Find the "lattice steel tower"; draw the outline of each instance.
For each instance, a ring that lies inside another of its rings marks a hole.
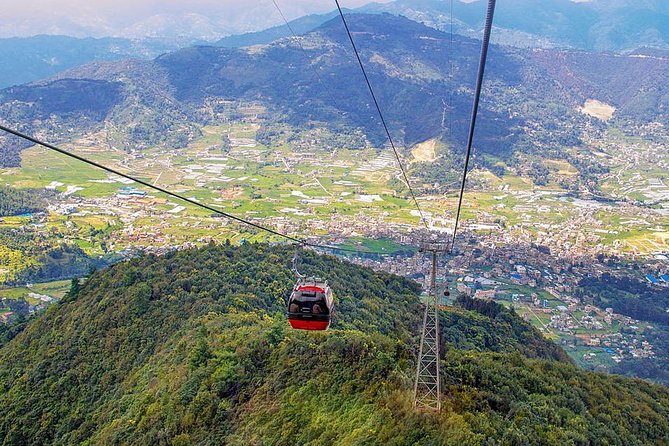
[[[432,256],[432,266],[429,295],[425,307],[414,391],[414,400],[413,404],[415,409],[440,412],[441,408],[440,365],[438,304],[438,296],[436,284],[437,253],[446,252],[448,246],[441,244],[426,244],[421,247],[421,252],[430,252]]]

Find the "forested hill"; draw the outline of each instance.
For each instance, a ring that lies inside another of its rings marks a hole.
[[[239,247],[219,246],[176,252],[162,257],[144,256],[94,274],[81,285],[73,285],[70,296],[35,319],[0,351],[0,443],[10,445],[105,445],[110,444],[151,445],[279,445],[312,444],[445,445],[618,444],[622,445],[665,444],[669,439],[669,389],[641,381],[587,373],[564,360],[564,353],[514,315],[498,306],[461,299],[461,307],[442,312],[444,409],[442,415],[416,415],[410,405],[420,307],[417,286],[408,280],[351,265],[331,257],[303,254],[304,273],[326,275],[335,289],[337,310],[333,329],[322,334],[291,331],[283,315],[285,298],[293,283],[289,267],[292,248],[249,245]]]

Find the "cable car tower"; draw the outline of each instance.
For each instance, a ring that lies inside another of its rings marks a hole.
[[[437,253],[448,252],[448,244],[427,243],[422,245],[420,251],[432,253],[432,263],[429,294],[425,306],[414,390],[414,399],[413,403],[414,409],[440,412],[441,408],[439,331],[438,306],[439,298],[436,283]]]
[[[414,393],[414,408],[418,410],[430,410],[439,412],[441,408],[439,337],[438,306],[438,296],[436,284],[436,266],[437,253],[449,252],[448,245],[433,243],[421,245],[421,252],[432,252],[432,268],[430,294],[426,303],[424,315]],[[497,0],[488,0],[488,6],[486,17],[474,98],[467,142],[467,149],[451,244],[450,242],[451,252],[455,245],[457,232],[463,201],[469,162],[473,145],[473,140],[487,56],[495,8]]]

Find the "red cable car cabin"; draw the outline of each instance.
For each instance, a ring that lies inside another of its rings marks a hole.
[[[327,330],[330,324],[333,307],[333,294],[331,289],[326,282],[315,278],[301,280],[295,285],[288,302],[288,319],[293,329],[314,330]]]

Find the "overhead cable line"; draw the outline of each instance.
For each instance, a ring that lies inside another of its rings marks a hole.
[[[329,94],[329,90],[325,86],[325,84],[317,69],[311,64],[311,59],[308,54],[304,46],[300,40],[296,32],[284,14],[281,8],[276,0],[271,0],[277,10],[286,26],[292,35],[294,41],[298,46],[309,65],[313,70],[316,77],[318,81],[322,86],[324,91]],[[331,96],[332,103],[335,102]]]
[[[333,105],[333,107],[339,110],[344,118],[346,119],[347,112],[343,111],[338,105],[338,101],[333,96],[330,89],[327,87],[322,77],[316,67],[311,63],[312,59],[309,55],[306,49],[300,40],[298,35],[284,14],[277,0],[271,0],[277,10],[283,21],[293,37],[293,40],[297,45],[301,51],[307,63],[311,68],[314,73],[317,80]]]
[[[457,209],[451,245],[451,252],[455,245],[456,237],[461,211],[469,163],[472,150],[473,140],[478,110],[488,51],[491,32],[496,0],[488,0],[488,6],[485,23],[483,39],[478,70],[475,94],[474,98],[467,142],[467,148]]]
[[[400,169],[409,190],[414,203],[419,213],[421,220],[427,229],[429,229],[429,227],[412,188],[407,174],[395,145],[373,89],[361,58],[358,51],[338,0],[335,0],[336,5],[340,16],[355,54],[376,109],[378,113],[386,134],[396,158]]]
[[[449,105],[451,108],[451,115],[449,121],[449,138],[453,139],[453,127],[454,113],[455,107],[453,103],[454,101],[454,94],[453,94],[455,82],[454,67],[454,59],[455,55],[454,46],[454,35],[453,4],[453,0],[450,0],[450,60],[450,78],[449,99]]]
[[[306,50],[300,41],[297,34],[290,23],[287,19],[279,5],[276,0],[271,0],[277,10],[286,26],[292,35],[294,41],[298,46],[309,65],[313,70],[316,76],[318,81],[326,92],[329,92],[329,90],[325,88],[325,85],[320,75],[316,69],[311,63],[311,59],[308,55]]]
[[[288,240],[302,246],[321,249],[364,254],[378,254],[382,255],[386,253],[380,253],[313,243],[306,240],[291,236],[261,225],[230,214],[163,188],[150,183],[101,164],[53,145],[0,124],[0,130],[8,133],[66,156],[82,162],[115,175],[125,178],[134,182],[172,197],[246,225],[254,228]]]

